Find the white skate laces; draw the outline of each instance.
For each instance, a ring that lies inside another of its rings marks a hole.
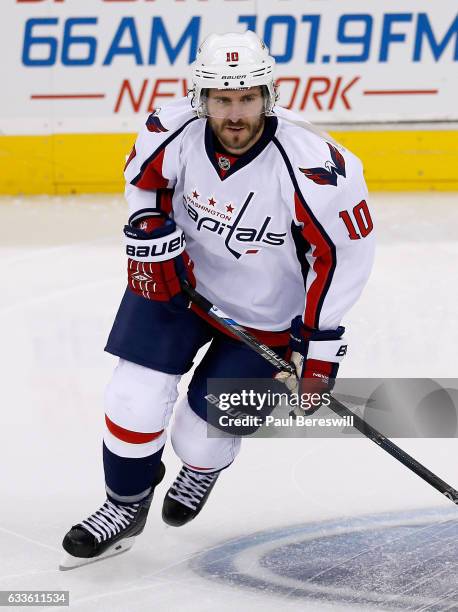
[[[219,475],[219,471],[211,474],[205,474],[192,471],[185,466],[183,466],[172,486],[168,496],[195,511],[204,496],[208,490],[210,486]]]
[[[126,506],[116,505],[108,499],[101,508],[79,524],[92,534],[96,538],[98,543],[106,540],[120,533],[122,529],[129,527],[137,512],[140,505],[139,503]]]

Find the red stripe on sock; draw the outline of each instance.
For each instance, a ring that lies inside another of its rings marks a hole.
[[[105,417],[105,421],[108,429],[112,435],[124,442],[127,442],[133,444],[141,444],[153,441],[155,439],[156,439],[162,434],[163,430],[161,430],[158,432],[150,433],[136,432],[128,430],[119,426],[110,420],[106,414]]]

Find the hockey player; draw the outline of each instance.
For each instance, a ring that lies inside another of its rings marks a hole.
[[[165,474],[161,459],[168,423],[175,404],[179,379],[190,368],[198,350],[210,341],[207,352],[196,369],[185,398],[176,406],[170,442],[184,465],[163,500],[163,521],[178,527],[193,519],[201,510],[220,473],[232,463],[240,449],[240,437],[207,437],[205,385],[208,378],[271,378],[275,371],[268,362],[219,328],[188,301],[181,288],[184,280],[294,364],[299,379],[315,378],[325,390],[335,376],[345,352],[341,318],[356,301],[368,277],[373,259],[373,233],[361,163],[354,155],[324,137],[294,113],[275,105],[274,62],[263,42],[252,32],[241,34],[210,35],[199,48],[192,75],[192,97],[177,100],[149,116],[125,165],[126,197],[131,215],[125,230],[129,282],[105,349],[120,358],[106,391],[103,454],[107,500],[100,509],[67,532],[62,545],[68,554],[61,568],[73,567],[127,550],[144,527],[155,487]]]

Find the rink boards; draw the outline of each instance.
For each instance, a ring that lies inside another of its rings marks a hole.
[[[13,194],[32,194],[113,193],[122,192],[124,183],[122,171],[126,158],[135,140],[135,133],[120,134],[88,134],[20,135],[0,137],[0,154],[2,158],[3,171],[0,180],[0,193]],[[364,164],[366,178],[370,190],[405,191],[431,190],[442,191],[452,191],[458,189],[458,131],[436,130],[375,130],[331,131],[334,137],[361,158]]]
[[[458,186],[456,63],[458,59],[458,18],[453,0],[432,3],[427,0],[389,0],[365,4],[363,12],[359,0],[262,0],[98,0],[15,0],[5,7],[3,40],[8,51],[0,68],[0,80],[8,92],[0,106],[0,153],[3,171],[0,175],[0,194],[31,194],[112,193],[123,191],[122,169],[137,132],[151,111],[187,94],[191,86],[191,67],[201,41],[211,33],[255,31],[265,42],[276,61],[276,78],[280,103],[315,124],[326,126],[334,136],[363,160],[370,190],[412,191],[417,190],[454,191]]]

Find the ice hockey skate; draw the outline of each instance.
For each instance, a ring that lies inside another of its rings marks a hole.
[[[98,510],[80,523],[73,526],[65,536],[62,545],[66,553],[60,564],[58,569],[65,571],[104,559],[127,551],[133,546],[136,536],[142,533],[145,526],[154,491],[154,490],[141,502],[128,505],[119,505],[108,499]],[[163,479],[165,472],[165,465],[161,462],[155,485],[159,484]]]
[[[174,482],[166,494],[163,505],[162,516],[164,522],[171,526],[181,526],[191,521],[199,514],[206,502],[211,491],[214,486],[219,475],[220,471],[208,474],[195,471],[183,466]]]

